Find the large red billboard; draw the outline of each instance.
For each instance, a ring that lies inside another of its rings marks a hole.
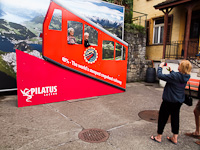
[[[18,97],[18,106],[20,107],[55,102],[67,100],[83,98],[124,92],[126,88],[127,59],[128,49],[128,44],[98,25],[68,8],[59,0],[52,0],[46,15],[43,25],[43,32],[41,36],[43,40],[43,48],[42,53],[44,60],[29,55],[16,49],[17,57],[17,75]]]
[[[128,44],[101,27],[86,18],[82,17],[78,13],[71,10],[66,6],[58,0],[53,0],[51,3],[44,21],[42,39],[43,37],[43,57],[47,60],[63,67],[71,70],[81,74],[116,87],[125,91],[126,85],[127,61],[128,49]],[[90,43],[88,47],[85,44],[85,34],[86,32],[89,36],[86,42]]]

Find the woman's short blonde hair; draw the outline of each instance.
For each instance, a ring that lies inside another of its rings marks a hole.
[[[190,74],[192,69],[192,67],[191,63],[187,60],[182,60],[180,63],[179,68],[180,72],[184,74]]]
[[[74,32],[74,29],[72,28],[68,28],[68,32],[71,33],[69,32]]]

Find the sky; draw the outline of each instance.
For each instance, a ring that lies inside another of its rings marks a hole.
[[[64,3],[65,3],[66,6],[70,8],[74,11],[76,11],[82,15],[91,17],[94,16],[102,18],[109,19],[112,21],[114,21],[122,23],[123,21],[124,14],[123,13],[123,7],[116,5],[107,3],[100,0],[57,0]],[[6,12],[6,15],[2,18],[4,19],[15,22],[19,23],[24,21],[28,21],[25,19],[31,19],[29,18],[33,17],[33,12],[38,14],[41,13],[45,15],[49,6],[50,2],[50,0],[0,0],[0,9],[1,9]]]
[[[8,8],[12,7],[15,7],[21,9],[27,8],[31,10],[41,10],[45,9],[45,11],[48,7],[50,2],[50,0],[0,0],[0,2],[4,5],[10,7]]]
[[[0,0],[0,9],[5,13],[6,13],[2,18],[8,21],[18,23],[23,23],[24,21],[28,21],[34,17],[35,14],[36,16],[35,12],[38,14],[45,14],[49,6],[50,2],[50,0]]]

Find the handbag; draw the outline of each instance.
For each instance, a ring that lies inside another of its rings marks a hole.
[[[193,100],[191,96],[190,83],[189,85],[189,95],[185,94],[185,99],[183,103],[184,103],[189,106],[192,106],[193,104]]]

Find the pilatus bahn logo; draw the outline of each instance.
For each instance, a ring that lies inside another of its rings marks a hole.
[[[95,61],[96,61],[98,57],[98,53],[97,52],[94,48],[90,47],[91,48],[86,49],[83,56],[84,56],[85,61],[90,64],[95,63]]]
[[[25,95],[26,97],[26,102],[32,102],[31,100],[34,95],[38,95],[41,94],[39,95],[50,96],[57,95],[57,86],[48,86],[44,87],[40,87],[30,88],[31,89],[25,88],[24,90],[20,90],[24,97]]]

